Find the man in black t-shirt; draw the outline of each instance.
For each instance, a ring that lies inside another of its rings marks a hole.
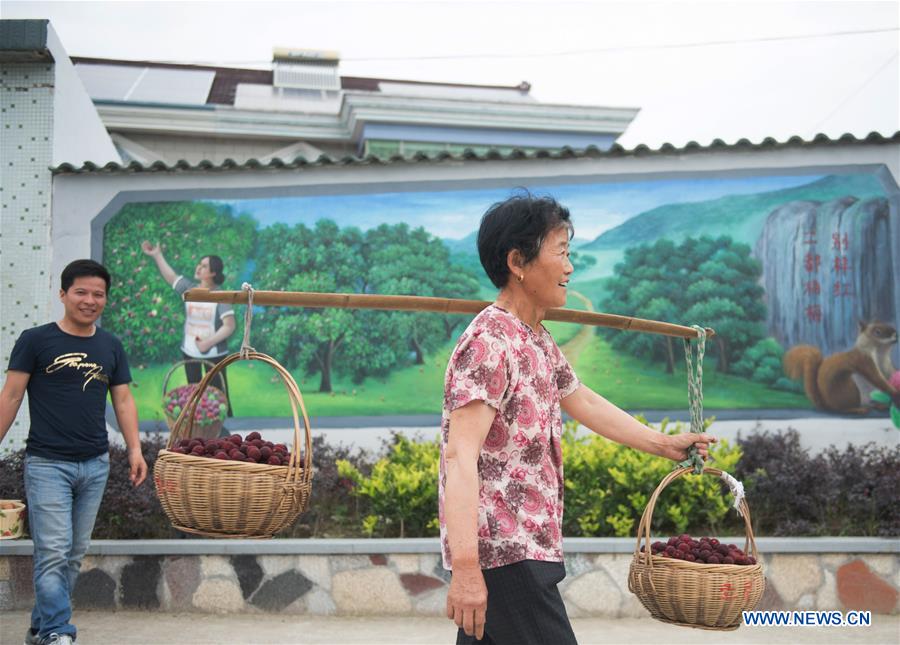
[[[104,411],[108,392],[126,443],[132,484],[138,487],[147,476],[147,466],[141,452],[136,406],[129,387],[131,376],[122,344],[116,337],[94,325],[105,307],[111,276],[103,266],[91,260],[75,260],[62,272],[60,298],[66,312],[61,320],[24,331],[13,348],[4,385],[0,395],[0,442],[6,436],[27,390],[31,423],[26,443],[25,480],[30,532],[34,545],[33,555],[35,603],[25,644],[70,645],[76,638],[76,627],[71,622],[71,594],[87,547],[109,473],[109,448]]]

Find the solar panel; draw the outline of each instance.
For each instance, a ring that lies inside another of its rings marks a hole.
[[[215,71],[195,70],[185,70],[128,66],[77,64],[76,69],[91,98],[97,100],[108,100],[163,103],[189,105],[205,105],[215,75]]]

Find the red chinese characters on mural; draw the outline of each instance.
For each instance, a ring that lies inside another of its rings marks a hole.
[[[803,246],[810,247],[806,250],[803,260],[803,265],[808,279],[803,281],[803,290],[805,295],[809,297],[810,302],[805,306],[805,315],[807,320],[814,323],[821,323],[822,315],[822,310],[817,298],[821,293],[821,286],[818,275],[821,264],[821,255],[816,252],[817,240],[815,222],[811,227],[803,230]]]
[[[854,298],[855,294],[852,281],[847,281],[851,272],[851,266],[850,257],[847,253],[850,245],[849,233],[837,231],[832,233],[832,249],[834,253],[832,268],[835,275],[832,287],[831,294],[833,299],[842,298]]]

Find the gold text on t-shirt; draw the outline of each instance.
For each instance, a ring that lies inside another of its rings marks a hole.
[[[107,376],[102,374],[103,367],[98,364],[90,362],[83,362],[87,357],[87,353],[69,353],[57,356],[49,366],[45,369],[45,373],[49,374],[58,371],[63,368],[68,367],[78,370],[84,370],[85,381],[82,390],[85,391],[87,385],[90,381],[95,380],[108,384],[109,380]]]

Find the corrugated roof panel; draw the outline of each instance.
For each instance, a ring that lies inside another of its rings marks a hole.
[[[295,169],[309,166],[438,163],[446,161],[476,161],[593,158],[685,154],[726,149],[757,150],[838,146],[864,143],[871,144],[883,144],[900,143],[900,130],[890,135],[872,132],[862,139],[848,133],[833,139],[821,133],[806,141],[797,135],[781,142],[769,137],[756,144],[744,138],[731,145],[718,138],[706,146],[692,141],[679,148],[667,143],[655,150],[641,144],[629,150],[616,143],[606,151],[591,145],[584,149],[574,149],[567,146],[556,150],[540,150],[529,152],[518,149],[503,154],[494,149],[480,155],[469,149],[459,155],[443,152],[433,155],[419,152],[409,157],[394,155],[386,158],[370,155],[363,157],[347,156],[336,158],[323,154],[313,161],[300,156],[290,160],[274,158],[265,164],[254,158],[240,164],[229,158],[218,165],[206,160],[193,164],[181,159],[170,166],[160,160],[145,165],[135,161],[126,165],[110,162],[101,167],[89,161],[79,167],[67,162],[50,169],[55,174],[154,172],[255,170],[262,169]]]

